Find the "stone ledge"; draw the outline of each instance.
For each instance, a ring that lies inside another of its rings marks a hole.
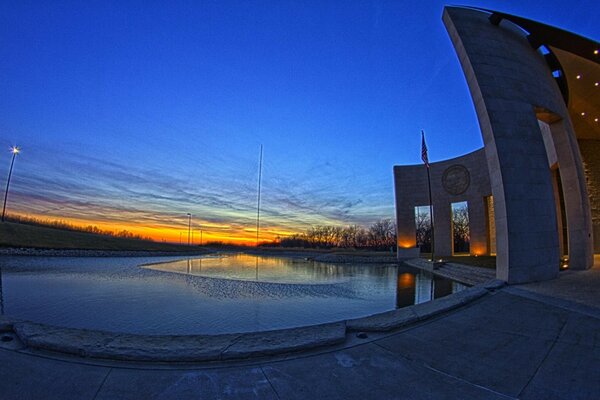
[[[459,307],[477,299],[487,294],[489,290],[485,287],[479,286],[471,288],[431,301],[395,310],[360,318],[349,320],[346,322],[346,326],[349,331],[389,331],[403,327],[432,317],[436,315]],[[495,290],[495,284],[490,283]]]
[[[158,336],[125,334],[70,328],[63,328],[28,322],[19,322],[14,324],[14,330],[22,342],[32,348],[66,353],[84,357],[133,361],[182,362],[231,360],[266,355],[272,355],[304,350],[343,342],[345,338],[345,323],[341,322],[298,328],[287,329],[274,331],[216,335],[162,335]]]

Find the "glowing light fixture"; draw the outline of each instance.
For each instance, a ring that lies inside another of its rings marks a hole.
[[[581,115],[584,116],[585,116],[585,112],[582,112]]]
[[[595,86],[599,86],[599,82],[595,82]]]
[[[14,163],[16,156],[20,153],[21,149],[17,146],[15,145],[10,148],[10,152],[12,153],[12,158],[10,166],[9,173],[7,181],[5,193],[2,213],[1,220],[3,223],[5,220],[5,215],[7,199],[8,192],[13,169]]]
[[[594,54],[597,55],[599,54],[599,50],[594,50]]]
[[[576,78],[576,79],[580,79],[581,77],[581,75],[577,75]]]
[[[594,120],[595,122],[599,122],[597,121],[600,119],[596,118]]]

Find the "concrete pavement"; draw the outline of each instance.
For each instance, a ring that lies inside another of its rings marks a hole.
[[[600,397],[600,317],[589,313],[590,308],[555,298],[549,303],[546,297],[530,292],[525,296],[511,292],[512,288],[503,288],[462,307],[389,333],[369,333],[369,338],[361,340],[350,334],[343,344],[310,352],[244,362],[203,364],[151,364],[91,361],[87,359],[44,353],[30,353],[26,350],[0,350],[0,399],[331,399],[501,399],[512,398],[535,399],[595,399]]]

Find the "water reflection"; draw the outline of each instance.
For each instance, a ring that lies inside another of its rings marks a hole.
[[[398,270],[398,275],[396,295],[396,308],[400,308],[433,300],[465,289],[465,285],[440,277],[434,275],[427,271],[414,271],[416,270],[406,271],[401,266]]]
[[[219,278],[261,282],[290,283],[306,283],[310,284],[327,283],[335,283],[346,279],[354,275],[356,271],[351,267],[328,264],[300,259],[295,259],[271,257],[265,257],[243,254],[234,254],[209,257],[195,258],[147,265],[143,268],[214,278]],[[383,276],[384,271],[375,267],[368,275],[376,275]],[[366,271],[361,266],[361,275]]]
[[[257,256],[245,254],[234,254],[209,257],[189,259],[149,265],[144,268],[164,271],[182,273],[198,276],[260,282],[291,283],[304,283],[309,284],[345,282],[353,277],[362,276],[386,280],[390,278],[390,268],[394,269],[397,283],[395,290],[395,307],[399,308],[430,301],[464,289],[465,286],[447,279],[435,276],[429,272],[403,266],[397,268],[388,266],[343,265],[329,264],[300,259],[295,259]],[[373,285],[372,290],[377,290]]]
[[[423,302],[460,290],[463,286],[433,276],[429,273],[405,266],[365,264],[329,264],[300,259],[249,256],[244,254],[183,259],[173,262],[173,258],[160,259],[162,263],[138,267],[142,263],[157,262],[157,258],[90,258],[0,257],[0,310],[13,317],[52,325],[133,333],[156,334],[227,333],[279,329],[351,319]]]

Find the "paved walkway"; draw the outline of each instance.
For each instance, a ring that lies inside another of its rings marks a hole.
[[[503,399],[512,398],[535,399],[600,399],[600,313],[594,315],[596,309],[554,298],[549,304],[546,297],[529,291],[524,295],[512,293],[513,287],[494,292],[464,307],[391,334],[371,334],[366,340],[349,335],[345,344],[319,351],[242,364],[152,365],[100,362],[91,363],[83,359],[31,354],[22,351],[0,349],[0,399],[312,399]]]

